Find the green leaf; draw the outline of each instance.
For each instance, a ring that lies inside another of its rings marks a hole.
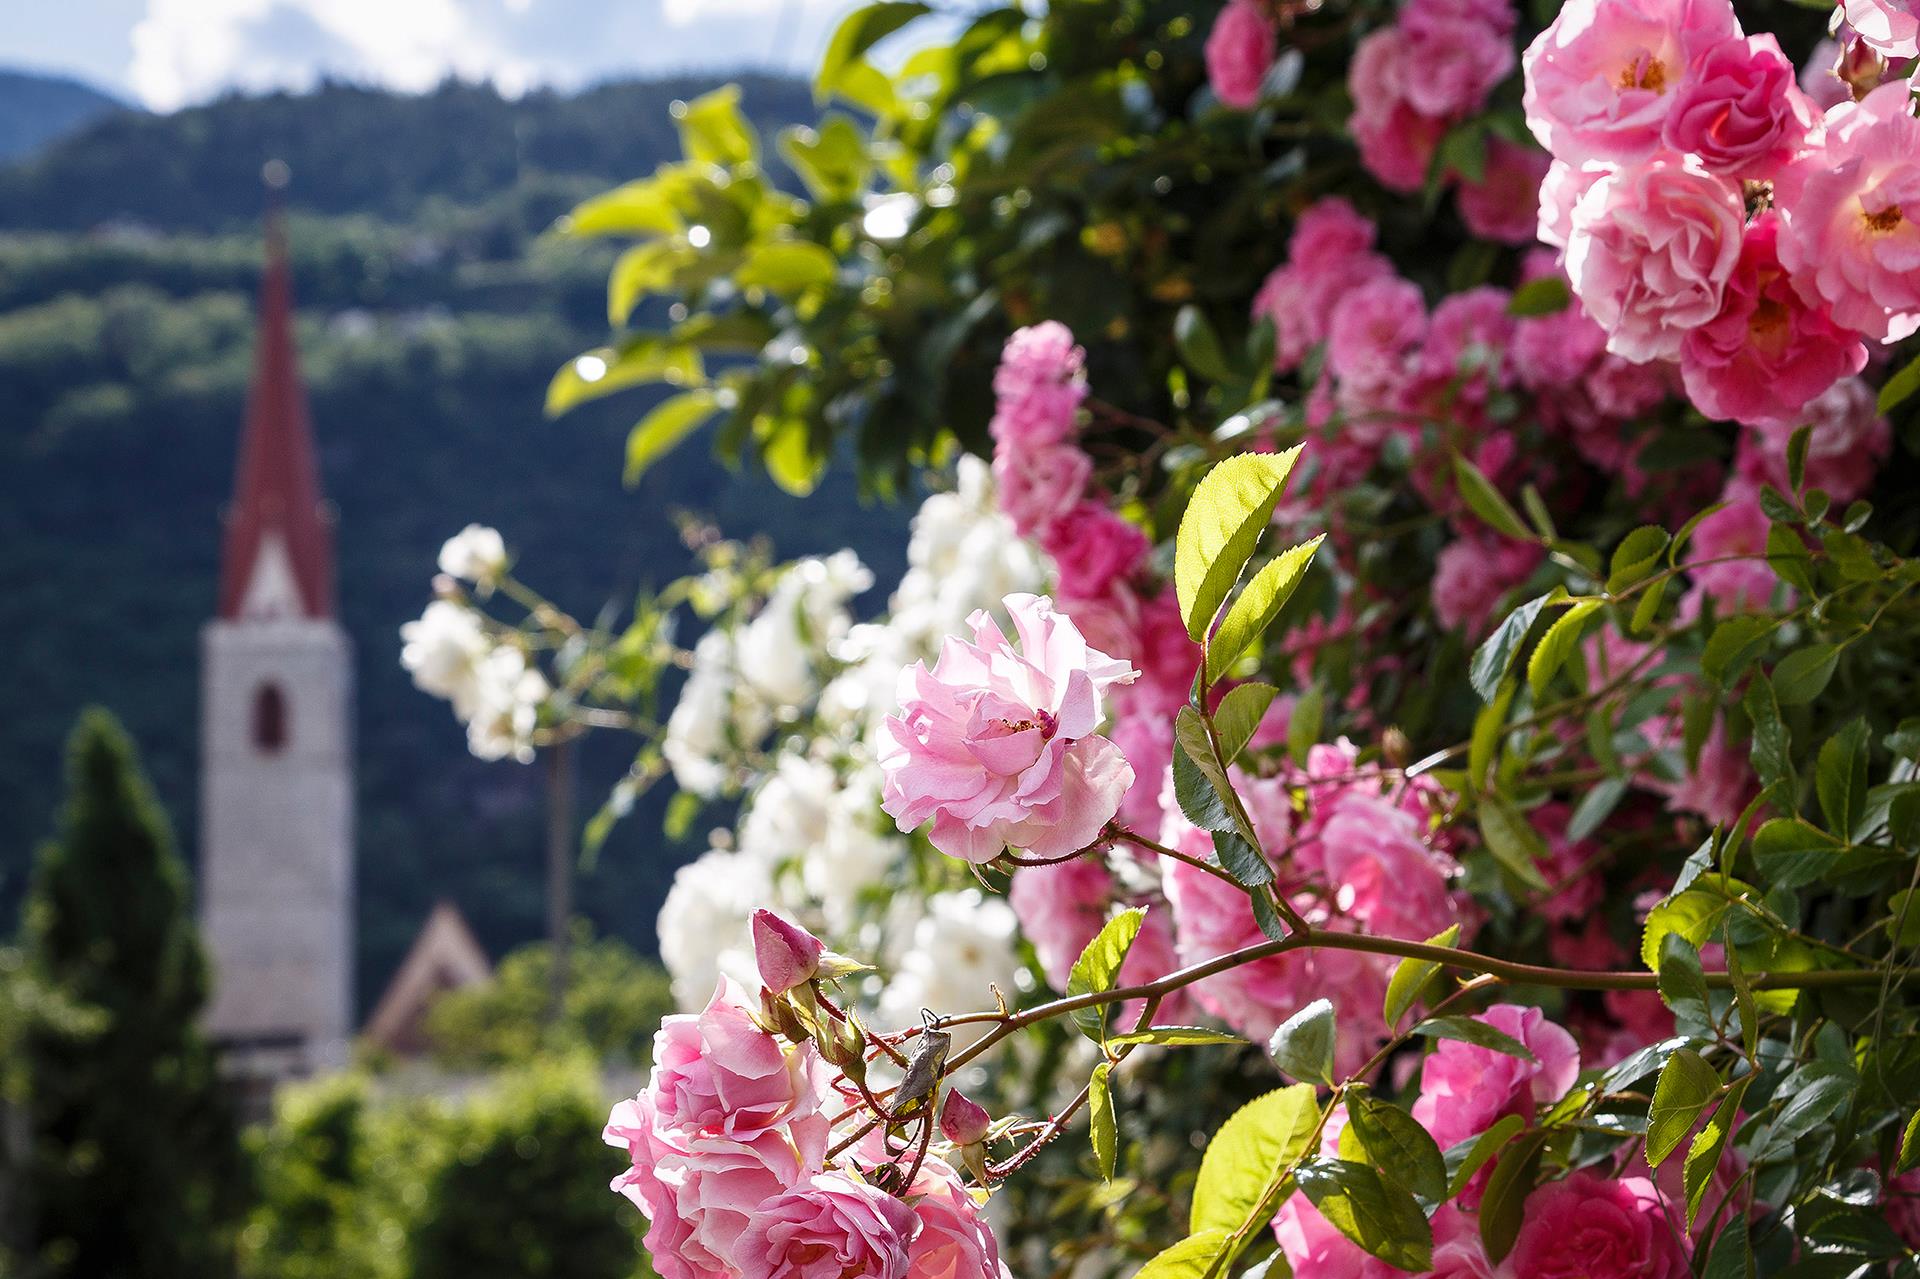
[[[1278,1027],[1269,1043],[1269,1052],[1277,1067],[1285,1074],[1302,1082],[1331,1086],[1335,1052],[1336,1030],[1333,1005],[1324,997],[1306,1004]]]
[[[1713,1242],[1705,1265],[1699,1279],[1755,1279],[1755,1264],[1750,1241],[1748,1223],[1743,1214],[1734,1213],[1726,1226]]]
[[[1776,665],[1771,677],[1780,705],[1798,705],[1810,702],[1824,690],[1833,675],[1840,651],[1836,645],[1821,643],[1799,649],[1789,654]]]
[[[1428,1202],[1437,1203],[1446,1198],[1448,1177],[1444,1157],[1431,1135],[1408,1112],[1357,1089],[1348,1094],[1349,1130],[1355,1132],[1373,1163],[1392,1181]]]
[[[1666,531],[1658,525],[1643,525],[1632,530],[1616,547],[1611,557],[1606,589],[1609,594],[1617,594],[1640,581],[1654,569],[1671,540]]]
[[[1478,787],[1486,777],[1504,735],[1503,731],[1507,714],[1518,687],[1513,681],[1502,679],[1494,697],[1476,713],[1470,740],[1468,763],[1468,776],[1473,786]],[[1295,762],[1304,763],[1303,757]]]
[[[1234,831],[1213,832],[1213,843],[1221,866],[1243,886],[1253,889],[1274,881],[1274,868],[1259,851]]]
[[[1490,1262],[1497,1266],[1510,1252],[1524,1218],[1524,1204],[1535,1185],[1547,1133],[1537,1130],[1524,1135],[1500,1158],[1486,1184],[1479,1211],[1481,1239]]]
[[[1137,907],[1123,910],[1107,921],[1098,934],[1089,942],[1070,970],[1067,994],[1073,996],[1105,992],[1113,989],[1123,963],[1143,923],[1146,909]],[[1106,1004],[1072,1010],[1071,1016],[1082,1032],[1097,1042],[1104,1042]]]
[[[1469,675],[1472,686],[1484,701],[1492,700],[1536,619],[1545,607],[1560,600],[1564,593],[1557,587],[1553,592],[1526,602],[1509,615],[1479,647],[1471,659]]]
[[[1816,788],[1828,830],[1843,840],[1851,840],[1866,814],[1868,784],[1868,727],[1863,717],[1856,717],[1821,745],[1816,766]]]
[[[1270,685],[1250,681],[1236,686],[1223,697],[1214,715],[1215,731],[1218,737],[1221,757],[1231,765],[1254,735],[1279,690]]]
[[[816,127],[792,126],[779,133],[778,150],[815,199],[824,202],[851,201],[866,189],[873,169],[865,132],[844,114],[827,113]]]
[[[1708,1023],[1710,1006],[1707,989],[1697,948],[1675,932],[1662,937],[1658,972],[1659,992],[1662,999],[1675,1014],[1683,1033],[1693,1033],[1692,1028],[1704,1029]]]
[[[1755,614],[1738,614],[1719,623],[1709,637],[1701,658],[1702,672],[1710,679],[1723,686],[1733,683],[1764,648],[1775,624],[1769,619]]]
[[[617,347],[599,347],[574,358],[556,372],[547,389],[544,411],[547,418],[557,417],[579,404],[643,384],[664,382],[681,385],[700,383],[704,378],[704,367],[697,350],[667,340],[656,334],[637,335]]]
[[[1386,1027],[1393,1028],[1418,998],[1440,966],[1436,961],[1407,957],[1397,965],[1387,986],[1384,1002],[1384,1016]],[[1426,940],[1426,944],[1451,948],[1456,945],[1461,931],[1459,923]]]
[[[1812,577],[1811,558],[1799,534],[1792,526],[1776,524],[1769,531],[1766,547],[1766,557],[1769,565],[1783,581],[1809,596],[1817,593]]]
[[[781,240],[761,242],[749,249],[734,275],[734,282],[741,288],[763,288],[781,298],[789,299],[832,282],[837,270],[837,260],[828,249],[811,241]]]
[[[808,496],[824,472],[829,457],[814,448],[810,431],[805,419],[795,416],[775,419],[761,431],[760,456],[769,476],[785,491],[796,496]]]
[[[1529,542],[1537,540],[1523,520],[1483,472],[1463,455],[1454,453],[1453,468],[1456,482],[1467,505],[1481,520],[1499,532],[1520,541]]]
[[[1616,776],[1602,779],[1584,794],[1575,807],[1568,821],[1567,838],[1575,842],[1584,840],[1600,828],[1625,796],[1629,788],[1629,778]]]
[[[1367,1252],[1405,1271],[1426,1271],[1432,1265],[1432,1232],[1425,1215],[1409,1192],[1383,1178],[1370,1166],[1343,1160],[1318,1158],[1303,1163],[1295,1173],[1300,1188],[1328,1222]]]
[[[1646,1141],[1646,1157],[1649,1165],[1656,1168],[1673,1152],[1692,1129],[1704,1108],[1718,1095],[1721,1083],[1718,1073],[1695,1050],[1683,1048],[1672,1055],[1662,1070],[1649,1108]]]
[[[1209,681],[1216,681],[1226,674],[1238,658],[1272,623],[1298,586],[1323,538],[1317,537],[1292,548],[1271,560],[1253,577],[1228,609],[1217,630],[1206,644],[1206,661]]]
[[[1753,855],[1762,880],[1771,887],[1787,889],[1797,888],[1817,881],[1838,862],[1845,847],[1843,842],[1799,819],[1777,818],[1766,822],[1755,834],[1752,841]]]
[[[626,446],[623,481],[627,487],[635,486],[649,467],[707,421],[719,407],[717,394],[709,388],[694,388],[671,397],[657,405],[630,431]]]
[[[1516,1114],[1506,1114],[1472,1139],[1460,1142],[1446,1152],[1445,1157],[1450,1172],[1447,1190],[1447,1198],[1457,1197],[1477,1172],[1499,1153],[1500,1149],[1525,1129],[1527,1120]]]
[[[1602,606],[1598,601],[1576,602],[1550,626],[1529,658],[1527,672],[1529,687],[1536,701],[1542,698],[1552,678],[1578,644],[1587,619]]]
[[[1279,454],[1250,453],[1233,456],[1215,465],[1195,488],[1176,535],[1175,568],[1176,592],[1190,639],[1203,644],[1214,619],[1268,524],[1301,450],[1298,446]]]
[[[1904,1127],[1894,1171],[1895,1176],[1902,1175],[1920,1165],[1920,1110],[1917,1110]]]
[[[1514,290],[1508,305],[1508,314],[1517,317],[1543,316],[1564,311],[1570,303],[1571,297],[1567,284],[1558,274],[1541,276],[1522,285]]]
[[[1772,683],[1762,674],[1756,674],[1749,686],[1743,704],[1751,724],[1752,741],[1750,755],[1755,771],[1763,786],[1769,787],[1784,781],[1790,783],[1793,777],[1790,736],[1781,714]]]
[[[909,0],[887,0],[881,3],[866,5],[848,14],[834,31],[815,77],[815,98],[822,100],[843,89],[870,49],[880,41],[911,21],[931,11],[930,5]]]
[[[1186,819],[1198,828],[1212,832],[1223,832],[1233,830],[1234,820],[1219,791],[1176,735],[1172,756],[1172,769],[1176,801]],[[1210,749],[1203,745],[1203,758],[1210,758]],[[1183,714],[1191,708],[1182,708]]]
[[[1235,1112],[1212,1137],[1203,1156],[1194,1188],[1189,1229],[1197,1234],[1209,1230],[1236,1231],[1245,1225],[1293,1163],[1306,1153],[1320,1120],[1320,1108],[1312,1085],[1299,1084],[1266,1093]]]
[[[618,329],[625,326],[635,306],[644,298],[671,289],[680,270],[698,257],[697,252],[680,239],[655,239],[626,249],[617,259],[609,274],[608,289],[608,313],[610,325]]]
[[[1225,765],[1216,753],[1206,720],[1191,706],[1182,706],[1175,717],[1175,742],[1217,794],[1223,814],[1228,818],[1224,824],[1202,827],[1211,830],[1235,829],[1251,845],[1257,846],[1257,834],[1248,826],[1240,824],[1238,812],[1226,798],[1232,794],[1232,783]],[[1176,797],[1178,797],[1180,778],[1176,775]]]
[[[754,162],[758,154],[758,138],[739,107],[740,91],[737,85],[727,84],[686,103],[684,110],[676,113],[684,155],[693,163],[728,167]]]
[[[557,231],[572,236],[621,235],[625,236],[672,235],[686,229],[674,195],[682,179],[669,165],[655,176],[630,182],[579,204],[556,224]]]
[[[1883,384],[1878,397],[1878,412],[1883,415],[1889,413],[1920,389],[1920,357],[1916,357]]]
[[[1225,1254],[1232,1238],[1232,1230],[1223,1228],[1198,1231],[1174,1244],[1153,1257],[1135,1273],[1134,1279],[1205,1279],[1212,1274]]]
[[[1191,370],[1214,382],[1228,381],[1232,376],[1232,371],[1223,353],[1217,336],[1202,310],[1195,305],[1189,304],[1180,309],[1175,318],[1174,333],[1175,344],[1183,363]]]
[[[1414,1026],[1410,1033],[1430,1038],[1457,1040],[1502,1053],[1526,1061],[1535,1061],[1534,1054],[1520,1041],[1486,1022],[1467,1016],[1448,1016],[1427,1019]]]
[[[1732,1134],[1741,1104],[1753,1078],[1749,1074],[1734,1082],[1707,1122],[1693,1138],[1683,1163],[1683,1182],[1686,1195],[1686,1219],[1690,1228],[1697,1216],[1705,1193]]]
[[[1090,1137],[1095,1159],[1103,1180],[1111,1182],[1115,1174],[1117,1139],[1117,1121],[1109,1083],[1111,1063],[1104,1061],[1096,1065],[1089,1080]]]
[[[1544,841],[1526,817],[1503,798],[1492,793],[1481,796],[1478,806],[1479,826],[1488,849],[1498,863],[1528,887],[1543,891],[1550,887],[1537,865],[1548,856],[1548,851]]]
[[[1170,1047],[1185,1046],[1202,1046],[1243,1043],[1243,1037],[1231,1033],[1205,1027],[1185,1026],[1155,1026],[1144,1029],[1111,1035],[1106,1042],[1111,1046],[1121,1046],[1133,1044],[1147,1044]]]

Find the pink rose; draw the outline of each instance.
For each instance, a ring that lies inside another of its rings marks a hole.
[[[1456,904],[1448,893],[1448,875],[1456,868],[1450,858],[1429,848],[1421,839],[1421,827],[1412,815],[1382,797],[1355,791],[1341,797],[1319,832],[1324,873],[1334,888],[1334,906],[1341,915],[1357,922],[1370,934],[1406,938],[1434,936],[1456,920]]]
[[[1399,1279],[1405,1272],[1369,1254],[1330,1224],[1302,1193],[1296,1192],[1281,1207],[1273,1222],[1273,1229],[1279,1246],[1293,1274],[1304,1279]]]
[[[1749,743],[1731,740],[1724,718],[1717,718],[1701,746],[1698,756],[1684,780],[1671,788],[1668,806],[1675,811],[1694,813],[1709,823],[1730,825],[1735,822],[1759,788],[1750,764]]]
[[[1109,736],[1121,749],[1133,771],[1134,781],[1122,802],[1117,816],[1122,825],[1138,832],[1150,834],[1158,830],[1161,823],[1161,780],[1172,754],[1173,734],[1172,714],[1153,708],[1134,706],[1137,684],[1134,690],[1128,690],[1128,713],[1116,714]]]
[[[1797,87],[1794,69],[1771,34],[1734,38],[1713,45],[1699,57],[1687,82],[1678,90],[1665,124],[1664,141],[1671,150],[1695,154],[1709,172],[1737,178],[1767,178],[1795,156],[1818,121],[1813,107]]]
[[[1060,596],[1070,599],[1088,599],[1103,596],[1114,581],[1131,576],[1151,550],[1151,542],[1137,526],[1113,513],[1101,502],[1085,499],[1048,525],[1042,537],[1042,546],[1057,565]]]
[[[1057,866],[1019,868],[1012,877],[1006,893],[1024,936],[1032,943],[1046,979],[1057,991],[1066,989],[1071,966],[1108,919],[1116,895],[1111,875],[1098,860],[1084,856]]]
[[[782,918],[770,910],[760,909],[753,913],[751,924],[758,972],[767,991],[776,995],[782,994],[813,979],[818,973],[825,946],[807,930]]]
[[[840,1279],[851,1274],[873,1279],[907,1279],[911,1247],[921,1225],[907,1204],[841,1171],[817,1173],[759,1205],[734,1246],[731,1258],[742,1279]]]
[[[1417,2],[1406,5],[1397,24],[1407,37],[1407,58],[1421,73],[1407,80],[1404,87],[1407,103],[1422,116],[1455,119],[1480,111],[1491,92],[1514,69],[1515,57],[1511,36],[1513,15],[1508,7],[1498,23],[1489,23],[1484,14],[1467,11],[1461,6]]]
[[[1074,444],[1066,443],[1029,447],[1004,443],[997,447],[991,467],[996,481],[998,505],[1022,536],[1032,536],[1073,508],[1079,501],[1092,472],[1091,458]]]
[[[1778,252],[1797,289],[1810,305],[1829,305],[1835,322],[1881,342],[1898,341],[1920,329],[1920,122],[1909,113],[1909,87],[1901,81],[1877,88],[1860,103],[1838,106],[1828,113],[1824,144],[1787,168],[1776,181],[1776,204],[1784,219]]]
[[[927,1158],[908,1195],[917,1225],[910,1251],[907,1279],[1003,1279],[1007,1272],[1001,1260],[996,1239],[979,1206],[951,1168],[937,1158]]]
[[[1458,539],[1442,549],[1436,559],[1431,591],[1435,616],[1446,629],[1464,629],[1468,635],[1477,637],[1489,627],[1496,604],[1505,594],[1526,580],[1545,556],[1542,547],[1493,534],[1474,535]]]
[[[1838,70],[1841,48],[1837,40],[1829,38],[1817,42],[1800,70],[1797,84],[1818,111],[1823,113],[1828,109],[1852,98],[1849,88],[1839,77]]]
[[[1871,47],[1888,59],[1920,57],[1920,8],[1911,0],[1841,0],[1841,8],[1847,24]]]
[[[1087,645],[1078,629],[1045,598],[1017,593],[1005,599],[1020,642],[1015,646],[984,611],[973,614],[974,642],[948,637],[933,671],[919,662],[900,676],[901,714],[885,721],[886,742],[880,749],[885,809],[906,832],[933,820],[929,838],[943,853],[977,863],[991,861],[1008,847],[1027,849],[1039,857],[1065,856],[1091,843],[1112,816],[1132,781],[1132,771],[1118,747],[1093,732],[1103,718],[1102,698],[1111,686],[1132,681],[1138,672]]]
[[[1548,856],[1542,864],[1542,873],[1550,885],[1561,885],[1555,893],[1534,904],[1533,908],[1545,919],[1556,922],[1569,922],[1587,917],[1600,903],[1604,890],[1599,874],[1601,847],[1591,839],[1571,840],[1568,835],[1570,812],[1565,804],[1553,801],[1531,810],[1530,819],[1547,844]]]
[[[1216,97],[1226,105],[1241,110],[1249,109],[1259,102],[1261,83],[1274,58],[1275,29],[1259,5],[1251,0],[1230,0],[1216,18],[1205,44],[1205,58],[1210,83]]]
[[[1346,294],[1334,317],[1328,342],[1327,367],[1343,383],[1368,388],[1392,385],[1406,374],[1408,361],[1425,334],[1426,316],[1424,301],[1418,287],[1405,279],[1389,278],[1366,283]]]
[[[665,1017],[654,1040],[654,1063],[648,1089],[661,1125],[691,1136],[749,1140],[771,1129],[796,1124],[818,1124],[823,1135],[826,1121],[818,1113],[824,1092],[823,1065],[811,1044],[787,1045],[759,1027],[741,989],[724,977],[711,1001],[701,1013]]]
[[[1124,704],[1127,714],[1152,713],[1172,715],[1187,698],[1201,657],[1201,649],[1188,636],[1174,589],[1170,585],[1159,593],[1139,601],[1130,618],[1130,629],[1118,657],[1122,656],[1141,673],[1135,686],[1116,692],[1116,705]]]
[[[1555,158],[1549,165],[1538,194],[1537,238],[1543,243],[1564,250],[1572,234],[1573,211],[1580,199],[1600,178],[1613,171],[1613,166],[1600,164],[1575,165]]]
[[[1766,608],[1780,582],[1765,557],[1771,522],[1759,506],[1757,488],[1737,481],[1730,482],[1721,498],[1727,505],[1699,522],[1684,555],[1697,594],[1713,599],[1723,612]]]
[[[1493,1279],[1495,1268],[1487,1257],[1481,1239],[1477,1220],[1450,1204],[1444,1204],[1436,1211],[1431,1220],[1434,1239],[1432,1267],[1424,1279]]]
[[[1029,449],[1060,443],[1073,435],[1077,411],[1086,394],[1083,350],[1075,344],[1072,333],[1059,322],[1050,321],[1016,330],[1006,341],[993,381],[998,406],[990,427],[995,440],[1019,445]]]
[[[1735,460],[1740,474],[1755,483],[1770,483],[1785,493],[1791,488],[1785,459],[1792,434],[1802,424],[1812,425],[1806,454],[1804,478],[1807,487],[1824,490],[1834,502],[1843,504],[1865,495],[1891,450],[1891,425],[1877,410],[1875,390],[1860,378],[1844,378],[1808,403],[1796,418],[1762,426],[1743,435]]]
[[[1537,1189],[1526,1201],[1520,1230],[1506,1264],[1513,1274],[1533,1279],[1682,1279],[1690,1273],[1684,1249],[1665,1216],[1653,1186],[1643,1178],[1605,1179],[1587,1172],[1580,1172]]]
[[[1257,292],[1251,309],[1255,320],[1264,317],[1272,321],[1276,336],[1275,369],[1286,372],[1298,366],[1311,348],[1325,340],[1335,306],[1346,293],[1361,283],[1392,275],[1394,270],[1386,258],[1372,251],[1376,228],[1343,199],[1327,196],[1304,210],[1295,222],[1287,264],[1271,273]]]
[[[1462,178],[1456,193],[1456,202],[1466,227],[1478,237],[1512,245],[1526,245],[1537,239],[1540,188],[1551,162],[1548,156],[1532,147],[1522,146],[1496,138],[1489,145],[1484,173],[1478,182]]]
[[[1424,72],[1413,56],[1412,42],[1406,32],[1397,26],[1373,31],[1359,41],[1349,67],[1348,84],[1356,109],[1347,126],[1359,149],[1362,164],[1384,187],[1404,193],[1416,191],[1424,184],[1432,155],[1447,127],[1446,119],[1422,114],[1410,101],[1409,92]]]
[[[1646,158],[1658,147],[1669,112],[1696,54],[1712,45],[1740,34],[1729,0],[1568,0],[1552,23],[1523,53],[1524,104],[1529,128],[1553,156],[1576,166],[1589,161],[1632,161]]]
[[[1563,390],[1576,385],[1604,352],[1606,334],[1574,299],[1562,310],[1544,315],[1518,318],[1506,355],[1521,386],[1533,391]],[[1544,274],[1562,275],[1549,254],[1542,250],[1529,255],[1526,277],[1530,280]]]
[[[1861,371],[1868,353],[1855,334],[1834,324],[1824,306],[1809,306],[1797,295],[1782,269],[1776,248],[1780,220],[1769,213],[1748,226],[1738,261],[1724,291],[1719,315],[1685,336],[1680,353],[1681,376],[1689,398],[1707,417],[1733,420],[1752,425],[1800,423],[1805,405],[1841,378]]]
[[[1700,169],[1695,161],[1665,157],[1600,177],[1575,206],[1565,260],[1569,278],[1586,311],[1609,333],[1608,350],[1634,362],[1676,357],[1687,332],[1715,317],[1740,251],[1746,209],[1739,188]]]
[[[1534,1054],[1533,1062],[1458,1040],[1441,1040],[1422,1066],[1420,1093],[1411,1110],[1443,1149],[1482,1132],[1507,1114],[1518,1114],[1530,1120],[1538,1108],[1558,1101],[1573,1085],[1580,1070],[1579,1051],[1570,1033],[1549,1020],[1538,1007],[1496,1004],[1474,1017],[1519,1041]]]

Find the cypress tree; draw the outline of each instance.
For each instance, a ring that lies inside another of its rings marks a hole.
[[[40,851],[27,905],[26,940],[30,966],[50,988],[94,1014],[77,1025],[31,1027],[26,1055],[33,1187],[30,1263],[50,1276],[118,1276],[127,1279],[216,1279],[232,1270],[233,1224],[244,1199],[244,1174],[235,1125],[219,1089],[212,1052],[194,1025],[207,997],[208,973],[196,931],[188,882],[164,817],[140,771],[133,745],[111,715],[98,709],[85,712],[69,741],[68,796],[58,836]]]

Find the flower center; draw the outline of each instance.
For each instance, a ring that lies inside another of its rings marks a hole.
[[[1666,86],[1667,72],[1663,60],[1651,54],[1642,52],[1621,69],[1616,86],[1622,91],[1638,89],[1662,95]]]
[[[1878,211],[1863,213],[1863,220],[1868,230],[1877,234],[1887,234],[1896,230],[1903,222],[1903,212],[1899,204],[1892,204]]]

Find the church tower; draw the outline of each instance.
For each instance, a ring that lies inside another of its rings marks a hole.
[[[214,967],[214,994],[207,1023],[235,1080],[261,1086],[344,1063],[351,1029],[354,886],[354,847],[351,647],[334,614],[333,517],[321,494],[316,456],[295,350],[290,273],[278,210],[269,211],[252,380],[240,445],[234,498],[225,519],[218,613],[202,632],[202,777],[200,886],[203,931]]]

